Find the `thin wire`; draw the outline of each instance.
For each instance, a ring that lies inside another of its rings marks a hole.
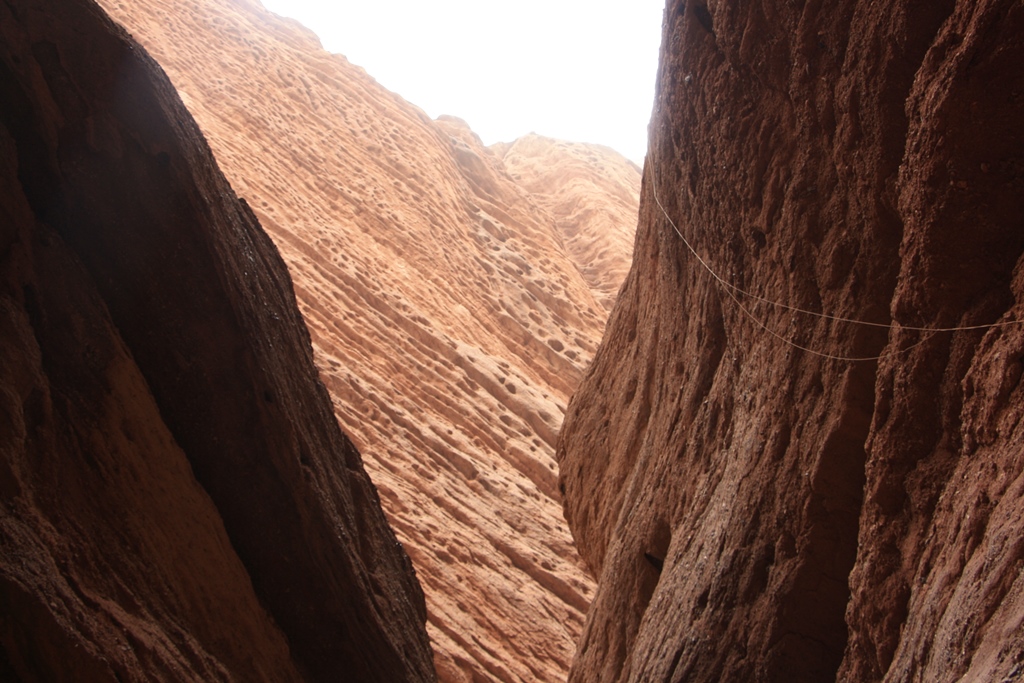
[[[765,331],[786,344],[813,355],[832,360],[852,362],[859,362],[876,361],[893,354],[907,351],[922,344],[932,337],[934,333],[925,334],[920,340],[902,349],[892,352],[875,356],[862,357],[838,356],[815,350],[792,341],[771,329],[748,310],[732,292],[727,290],[727,293],[737,305],[751,320]]]
[[[852,362],[877,361],[887,356],[905,352],[922,344],[937,333],[944,332],[969,331],[1024,324],[1024,320],[1001,321],[987,324],[967,326],[933,328],[887,323],[879,323],[837,316],[804,309],[768,299],[745,290],[725,280],[716,273],[687,240],[669,215],[658,196],[656,175],[653,171],[654,165],[652,156],[649,149],[652,170],[650,183],[655,201],[665,218],[690,252],[710,275],[725,288],[726,292],[746,316],[762,329],[786,344],[803,351],[827,359]],[[867,357],[854,357],[838,356],[822,352],[800,345],[772,330],[753,314],[737,297],[737,293],[780,309],[808,315],[835,322],[841,322],[882,329],[912,331],[927,333],[919,341],[902,349],[885,354]]]

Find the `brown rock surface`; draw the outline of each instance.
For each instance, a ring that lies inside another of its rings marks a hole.
[[[410,565],[387,524],[358,454],[339,429],[314,365],[311,347],[284,263],[248,207],[234,196],[194,123],[158,66],[92,3],[69,0],[11,0],[0,6],[0,516],[0,679],[7,681],[203,681],[434,680],[423,597]]]
[[[289,265],[337,416],[362,453],[394,527],[412,558],[425,590],[438,671],[443,680],[564,681],[592,589],[571,543],[557,499],[553,447],[566,402],[596,348],[607,314],[602,302],[618,288],[629,254],[614,254],[636,217],[622,206],[639,183],[634,165],[604,149],[564,146],[554,141],[537,141],[522,158],[533,193],[514,180],[498,152],[486,149],[462,121],[446,117],[436,123],[339,56],[323,52],[313,34],[247,0],[191,0],[174,3],[108,0],[104,4],[158,57],[205,131],[221,165],[272,235]],[[611,233],[592,253],[607,270],[584,277],[573,258],[590,258],[582,237],[569,249],[557,225],[577,226],[581,217],[622,212],[624,226],[602,218]],[[565,170],[545,178],[533,157],[562,156]],[[597,174],[586,182],[571,179],[577,160]],[[557,216],[563,204],[578,216]]]
[[[669,2],[634,261],[592,367],[570,405],[557,450],[567,518],[582,554],[600,578],[570,681],[1009,681],[1024,674],[1024,471],[1021,378],[1024,326],[999,324],[1024,318],[1024,70],[1024,6],[1011,0],[876,3],[692,2]],[[688,250],[668,219],[726,282],[761,298],[806,310],[895,327],[874,328],[772,305],[717,282]],[[920,332],[909,327],[976,327],[952,332]]]

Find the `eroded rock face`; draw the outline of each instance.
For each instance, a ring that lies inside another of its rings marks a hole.
[[[604,307],[611,309],[631,261],[640,186],[640,169],[631,163],[624,163],[622,156],[607,147],[554,140],[531,133],[510,143],[502,143],[494,146],[509,174],[554,218],[567,252]]]
[[[425,591],[439,677],[445,680],[560,681],[566,676],[592,590],[562,518],[552,453],[565,405],[597,346],[608,314],[604,302],[617,291],[628,262],[639,177],[636,166],[609,151],[542,140],[493,150],[484,147],[464,122],[446,116],[435,122],[338,55],[325,53],[312,33],[245,0],[115,1],[104,5],[158,57],[198,120],[232,183],[253,207],[288,263],[338,419],[364,455],[390,521],[412,558]],[[590,215],[600,216],[609,233],[592,252],[601,267],[583,275],[589,246],[567,233]],[[562,159],[546,177],[538,158]],[[624,223],[612,226],[611,214],[622,215]],[[511,169],[511,154],[523,162]]]
[[[290,277],[275,247],[220,173],[201,134],[158,66],[92,3],[69,0],[11,0],[0,9],[0,415],[0,679],[18,681],[297,680],[434,680],[424,602],[409,561],[390,530],[356,450],[341,433],[313,362],[309,336],[295,303]]]
[[[1024,672],[1024,471],[1021,378],[1024,326],[1004,323],[1024,318],[1021,254],[1024,249],[1024,71],[1024,6],[1011,1],[799,4],[762,0],[754,2],[669,2],[634,261],[592,367],[570,405],[557,450],[567,518],[582,554],[600,578],[570,681],[635,681],[1011,680]],[[682,235],[725,283],[719,282],[690,254]],[[910,327],[975,327],[953,332],[921,332]],[[883,325],[876,327],[820,317],[821,313]]]

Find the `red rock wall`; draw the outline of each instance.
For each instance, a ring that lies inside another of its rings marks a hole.
[[[287,271],[273,244],[218,170],[199,131],[157,65],[92,3],[58,0],[13,0],[0,7],[0,274],[0,679],[17,681],[168,680],[434,680],[423,596],[407,558],[389,529],[357,452],[339,430],[326,391],[320,383]]]
[[[1008,0],[969,2],[670,2],[666,12],[660,73],[634,261],[593,365],[569,407],[557,450],[566,515],[583,556],[600,579],[570,681],[871,680],[1009,680],[1024,673],[1024,505],[1020,378],[1024,325],[995,325],[1024,317],[1021,256],[1024,251],[1024,71],[1024,5]],[[895,327],[872,327],[794,311],[734,291],[713,278],[688,250],[670,220],[723,280],[755,296],[810,311]],[[907,327],[975,327],[931,334]]]

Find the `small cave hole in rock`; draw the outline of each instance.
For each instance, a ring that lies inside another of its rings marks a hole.
[[[694,6],[694,14],[701,26],[709,33],[713,35],[714,33],[712,17],[706,5],[700,4]]]
[[[646,541],[642,546],[641,574],[637,599],[641,611],[645,611],[661,578],[671,540],[671,528],[667,520],[659,518],[654,521]]]

